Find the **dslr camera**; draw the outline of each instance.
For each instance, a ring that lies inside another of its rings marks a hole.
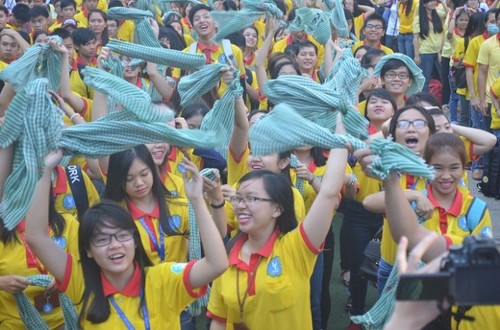
[[[442,261],[440,272],[431,274],[405,274],[401,275],[396,294],[397,300],[433,300],[442,301],[446,298],[450,303],[463,306],[484,305],[500,305],[500,286],[498,282],[500,278],[500,252],[494,240],[490,238],[475,236],[469,236],[464,238],[463,245],[455,245],[450,247],[449,254]]]

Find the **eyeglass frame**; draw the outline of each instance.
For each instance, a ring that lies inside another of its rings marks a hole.
[[[422,129],[428,126],[428,122],[426,120],[422,119],[417,119],[412,121],[404,119],[400,120],[398,120],[396,124],[396,128],[403,129],[408,129],[410,126],[411,125],[416,129]],[[418,123],[421,122],[424,124],[422,126],[414,124]],[[403,127],[401,126],[402,123],[406,123],[408,124]]]
[[[135,230],[131,229],[122,229],[112,234],[108,234],[100,232],[95,234],[91,236],[90,241],[95,247],[102,247],[110,245],[112,241],[113,236],[114,237],[116,241],[121,243],[129,241],[135,238],[134,237]],[[101,235],[107,238],[107,242],[104,244],[96,244],[95,242],[95,238],[99,235]],[[125,232],[129,234],[130,236],[131,237],[124,240],[119,239],[117,235],[124,232]]]
[[[263,198],[252,196],[240,196],[234,195],[229,198],[230,203],[234,206],[235,206],[239,205],[242,201],[245,205],[249,206],[250,205],[254,205],[256,201],[258,201],[275,202],[271,199],[267,198]]]
[[[401,72],[389,71],[384,74],[384,76],[385,78],[390,79],[394,79],[397,77],[398,77],[402,80],[405,80],[410,78],[410,74],[407,72]],[[405,75],[407,77],[401,77],[401,75]],[[393,77],[390,77],[390,75],[393,75]]]
[[[364,28],[370,30],[383,30],[384,28],[384,26],[382,25],[376,25],[370,24],[366,24]]]

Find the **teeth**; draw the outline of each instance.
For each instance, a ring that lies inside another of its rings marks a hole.
[[[122,254],[118,254],[110,256],[111,261],[112,260],[116,260],[124,257],[124,255]]]

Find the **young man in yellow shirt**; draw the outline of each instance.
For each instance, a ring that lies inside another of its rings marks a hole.
[[[381,44],[381,40],[385,34],[386,24],[384,18],[378,14],[374,13],[366,18],[363,29],[364,40],[359,41],[355,43],[352,49],[353,53],[361,46],[368,46],[368,47],[381,49],[387,55],[394,53],[391,49]]]

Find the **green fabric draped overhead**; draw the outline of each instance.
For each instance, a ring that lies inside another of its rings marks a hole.
[[[375,157],[371,170],[383,180],[392,172],[400,171],[417,176],[433,180],[434,174],[433,169],[426,165],[424,161],[410,149],[386,139],[375,139],[369,145],[358,139],[348,135],[340,135],[334,134],[328,129],[320,126],[304,118],[288,104],[280,103],[270,113],[263,116],[250,128],[249,137],[252,154],[257,156],[277,153],[294,149],[301,146],[310,145],[326,149],[344,148],[348,142],[353,149],[370,148]],[[349,130],[348,126],[353,124],[348,122],[345,128]]]
[[[291,31],[304,31],[313,36],[320,44],[324,44],[328,41],[331,36],[330,20],[326,14],[326,13],[319,9],[304,7],[296,9],[296,15],[295,19],[291,22],[288,28]]]
[[[228,65],[219,63],[206,65],[199,70],[189,75],[182,77],[179,82],[177,88],[179,94],[181,98],[181,106],[183,107],[189,104],[198,97],[210,91],[220,80],[221,74],[220,69]]]

